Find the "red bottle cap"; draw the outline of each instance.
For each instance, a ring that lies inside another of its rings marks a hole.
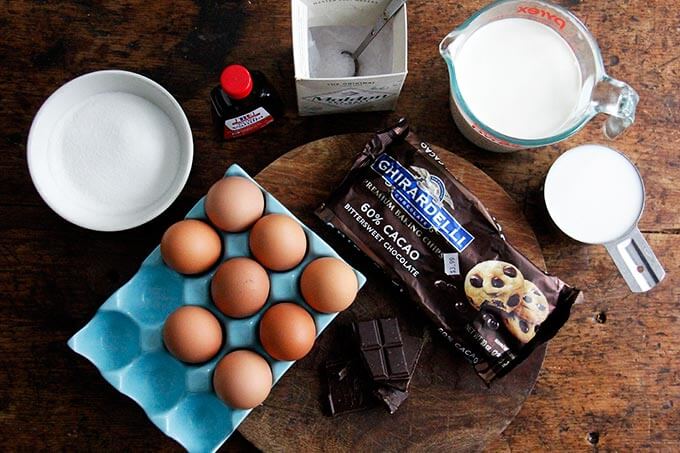
[[[253,81],[250,72],[243,66],[235,64],[225,67],[220,76],[220,84],[223,91],[231,98],[235,100],[240,100],[249,96],[253,88]]]

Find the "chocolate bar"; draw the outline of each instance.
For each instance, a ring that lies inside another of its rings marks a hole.
[[[367,321],[356,323],[356,330],[363,359],[371,376],[374,381],[383,381],[405,379],[410,375],[397,318],[390,318]]]
[[[374,406],[377,399],[383,403],[392,415],[408,397],[408,389],[418,361],[423,349],[426,339],[407,335],[402,336],[397,319],[391,318],[354,323],[354,329],[358,342],[361,357],[326,361],[326,374],[328,386],[328,404],[331,415],[336,416],[342,414],[360,411]],[[398,373],[391,377],[389,364],[390,359],[401,355],[405,358],[399,360],[400,369],[406,370],[405,373]],[[377,370],[379,379],[375,379],[373,370]],[[370,377],[365,371],[371,371]]]
[[[326,373],[328,388],[328,399],[329,409],[332,416],[336,416],[341,414],[360,411],[368,408],[373,407],[373,396],[370,391],[371,387],[363,371],[361,362],[357,359],[349,359],[347,360],[334,360],[326,362]]]

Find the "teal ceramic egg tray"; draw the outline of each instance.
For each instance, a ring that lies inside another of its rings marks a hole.
[[[233,409],[218,398],[212,389],[212,375],[217,362],[227,353],[236,349],[251,349],[262,355],[270,364],[275,384],[295,362],[273,360],[261,347],[258,337],[258,324],[263,312],[274,303],[281,301],[293,301],[304,307],[314,318],[318,337],[337,315],[316,312],[303,301],[298,283],[301,272],[310,261],[326,256],[342,259],[330,246],[301,222],[275,198],[259,186],[265,197],[265,214],[276,213],[288,215],[301,224],[306,234],[308,245],[304,261],[288,272],[268,272],[271,285],[266,305],[257,314],[245,319],[229,318],[217,310],[211,300],[209,286],[217,264],[208,272],[195,277],[179,274],[163,264],[159,246],[144,260],[138,272],[100,307],[91,321],[67,342],[71,348],[92,362],[111,385],[138,403],[156,426],[191,452],[213,452],[230,437],[251,410]],[[225,341],[219,353],[206,364],[192,365],[177,360],[165,349],[162,339],[162,328],[166,319],[174,310],[183,305],[197,305],[205,307],[215,314],[222,324]],[[241,256],[251,256],[248,244],[248,232],[235,234],[220,232],[223,243],[223,260]],[[203,198],[189,212],[186,217],[207,221]],[[225,176],[243,176],[257,184],[243,169],[234,163],[227,171]],[[366,278],[355,270],[361,288]]]

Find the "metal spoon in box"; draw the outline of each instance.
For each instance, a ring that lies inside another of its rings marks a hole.
[[[387,5],[380,16],[376,21],[371,30],[354,52],[344,50],[340,53],[350,56],[354,62],[354,71],[353,76],[357,76],[359,72],[359,63],[358,59],[359,57],[365,49],[373,40],[384,27],[397,13],[405,4],[407,0],[392,0]]]

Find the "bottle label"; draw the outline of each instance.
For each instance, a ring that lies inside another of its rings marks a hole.
[[[263,107],[259,107],[250,112],[236,117],[225,120],[224,137],[226,139],[234,138],[252,133],[273,122],[273,118],[269,112]]]

